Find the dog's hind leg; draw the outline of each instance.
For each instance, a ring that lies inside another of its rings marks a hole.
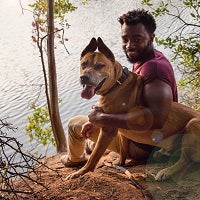
[[[118,165],[121,166],[125,165],[125,162],[128,154],[129,144],[130,140],[122,135],[120,134],[119,133],[120,141],[120,155],[119,160],[116,161],[118,162],[113,163]]]
[[[192,119],[191,119],[186,126],[184,134],[182,139],[181,154],[180,159],[173,165],[158,172],[155,178],[157,181],[161,181],[165,180],[169,178],[173,175],[182,171],[183,170],[193,162],[199,162],[200,160],[200,120],[196,118]]]

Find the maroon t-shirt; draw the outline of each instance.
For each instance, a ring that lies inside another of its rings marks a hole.
[[[177,88],[176,82],[173,69],[170,63],[166,57],[160,52],[159,51],[154,49],[154,53],[153,57],[150,58],[143,62],[140,62],[134,63],[133,68],[133,72],[138,74],[142,76],[143,78],[144,84],[146,84],[156,79],[160,79],[162,81],[166,82],[171,88],[173,95],[173,101],[177,102],[178,101]]]

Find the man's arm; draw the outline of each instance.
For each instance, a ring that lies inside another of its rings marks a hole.
[[[168,116],[169,112],[171,108],[172,100],[173,102],[173,97],[171,88],[168,84],[163,81],[157,79],[149,83],[144,86],[143,94],[144,104],[150,109],[153,116],[154,121],[153,119],[152,129],[158,129],[162,128]]]
[[[106,126],[110,126],[114,128],[121,128],[125,129],[143,131],[153,129],[157,129],[162,128],[168,115],[169,111],[171,107],[172,99],[172,92],[170,86],[166,83],[160,80],[154,80],[144,86],[143,94],[142,98],[145,106],[141,106],[133,108],[130,113],[122,114],[107,114],[98,109],[93,109],[91,113],[88,115],[89,121],[95,125],[102,127]]]
[[[104,127],[119,128],[131,130],[137,130],[139,131],[148,130],[151,128],[153,120],[153,116],[151,112],[148,108],[141,106],[137,106],[139,107],[134,107],[129,113],[119,114],[107,114],[99,110],[93,109],[88,116],[89,117],[89,121],[94,125],[100,127]]]

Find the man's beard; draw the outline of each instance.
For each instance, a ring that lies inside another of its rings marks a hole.
[[[136,63],[136,62],[145,60],[145,58],[149,57],[150,53],[151,54],[153,47],[152,48],[152,43],[149,42],[145,48],[138,56],[133,58],[128,56],[126,51],[124,50],[126,56],[128,61],[131,63]]]

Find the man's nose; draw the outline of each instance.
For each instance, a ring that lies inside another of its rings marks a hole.
[[[133,41],[129,40],[127,43],[127,46],[125,46],[129,49],[134,48],[135,47],[135,43]]]

